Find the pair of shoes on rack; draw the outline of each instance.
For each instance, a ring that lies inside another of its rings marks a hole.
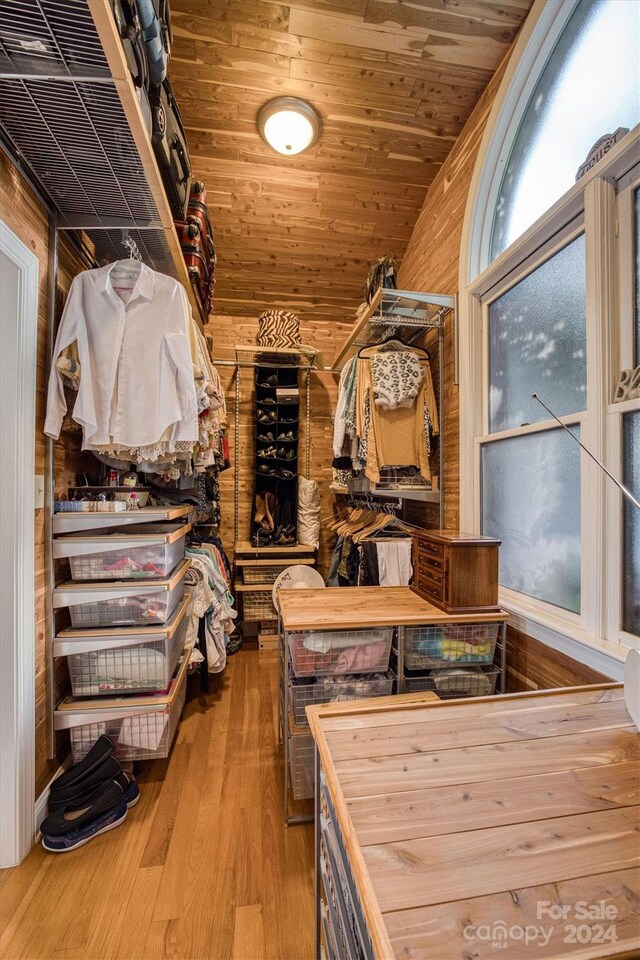
[[[284,447],[280,447],[276,452],[276,457],[281,460],[286,460],[288,461],[296,459],[296,450],[289,450],[287,451]]]
[[[270,532],[274,530],[275,524],[275,514],[277,501],[275,494],[270,490],[265,493],[256,495],[256,509],[254,517],[254,522],[259,525],[261,529]]]
[[[260,403],[264,406],[274,406],[276,405],[276,401],[275,399],[270,397],[265,397],[267,398],[262,398],[260,399]]]
[[[264,388],[275,387],[277,384],[277,375],[273,374],[265,379],[263,382],[258,383],[258,387]]]
[[[262,442],[273,442],[276,438],[272,430],[262,434],[258,434],[257,439]],[[280,437],[277,438],[280,439]]]
[[[293,442],[297,440],[297,438],[292,431],[289,431],[280,433],[277,437],[277,440],[283,442]]]
[[[290,501],[285,501],[281,508],[277,512],[277,524],[273,536],[273,544],[280,546],[288,546],[293,544],[297,541],[295,535],[296,529],[295,524],[291,522],[292,506]]]
[[[258,473],[264,476],[268,476],[288,480],[294,479],[297,475],[290,470],[284,468],[280,469],[263,464],[260,464],[257,469]]]
[[[259,409],[257,417],[259,423],[272,423],[278,420],[277,412],[274,409],[270,412],[264,411]]]
[[[42,846],[52,852],[67,852],[85,844],[96,836],[116,828],[123,822],[129,809],[138,802],[140,791],[133,775],[124,771],[120,763],[114,756],[115,743],[102,734],[85,757],[55,780],[50,788],[49,813],[41,825]]]
[[[262,458],[276,458],[276,446],[270,446],[257,452],[257,457]]]

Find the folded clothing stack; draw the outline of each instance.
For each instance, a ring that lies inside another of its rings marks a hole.
[[[43,848],[53,852],[65,852],[78,848],[100,834],[116,828],[125,820],[128,810],[138,802],[140,791],[133,774],[124,771],[119,761],[114,757],[115,745],[107,736],[100,736],[88,754],[79,762],[60,775],[52,784],[48,804],[48,814],[41,826]]]

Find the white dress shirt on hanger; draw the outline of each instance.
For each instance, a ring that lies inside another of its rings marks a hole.
[[[154,445],[163,438],[194,443],[198,438],[197,404],[188,331],[190,316],[186,293],[177,281],[134,261],[121,261],[82,273],[73,280],[56,339],[53,364],[49,381],[45,434],[58,438],[67,407],[63,387],[63,378],[55,363],[63,350],[75,341],[81,370],[80,383],[72,418],[83,427],[83,449],[109,445],[134,448]],[[120,287],[122,296],[113,288],[112,273],[116,267],[137,278],[130,294]]]

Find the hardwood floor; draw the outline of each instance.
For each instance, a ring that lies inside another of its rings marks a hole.
[[[277,662],[254,651],[240,651],[220,678],[212,678],[211,693],[200,695],[198,677],[190,678],[189,698],[170,759],[141,765],[141,798],[121,827],[64,856],[48,854],[38,845],[20,866],[0,873],[0,956],[5,960],[159,960],[166,957],[187,960],[309,960],[314,956],[313,825],[283,827],[282,766],[277,738]]]

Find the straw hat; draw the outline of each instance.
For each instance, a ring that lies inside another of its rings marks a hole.
[[[281,589],[308,589],[325,588],[325,583],[323,577],[317,570],[307,565],[298,564],[287,567],[277,578],[273,586],[272,593],[273,604],[279,612],[278,597],[278,591]]]

